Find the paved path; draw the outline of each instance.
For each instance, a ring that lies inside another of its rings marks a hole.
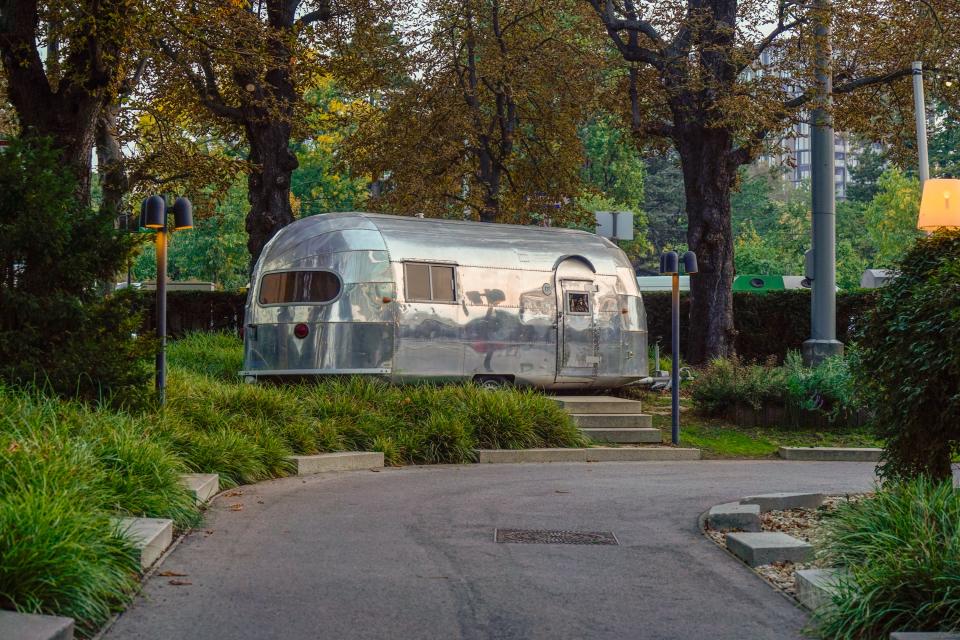
[[[185,573],[185,578],[155,575],[132,607],[118,620],[105,639],[224,640],[400,638],[405,639],[660,639],[799,639],[807,616],[699,533],[696,518],[711,505],[753,493],[773,491],[858,491],[872,486],[873,463],[759,462],[710,462],[439,466],[356,472],[280,480],[244,488],[242,495],[220,497],[209,511],[206,528],[191,534],[166,560],[159,571]],[[493,544],[494,527],[614,531],[621,546]],[[190,581],[191,585],[171,586],[170,580]]]

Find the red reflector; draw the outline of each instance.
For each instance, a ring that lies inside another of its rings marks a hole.
[[[294,328],[294,335],[298,338],[302,339],[308,336],[309,332],[309,326],[303,323],[298,323]]]

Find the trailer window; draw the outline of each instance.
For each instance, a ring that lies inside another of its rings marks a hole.
[[[590,314],[589,301],[589,293],[573,292],[567,292],[567,311],[572,314]]]
[[[276,304],[325,303],[334,299],[339,295],[341,287],[340,279],[336,274],[326,271],[289,271],[264,274],[262,278],[259,290],[259,303],[265,305]]]
[[[423,301],[456,302],[455,271],[452,265],[434,265],[422,263],[404,263],[406,299],[410,301]]]

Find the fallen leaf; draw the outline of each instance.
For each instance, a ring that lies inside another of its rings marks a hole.
[[[555,493],[560,494],[566,494],[570,493],[570,491],[562,490],[556,490]]]
[[[204,534],[211,535],[214,533],[214,530],[205,530]]]
[[[261,500],[257,500],[257,503],[260,504],[265,504],[264,501]]]
[[[232,511],[240,511],[244,509],[244,507],[243,503],[237,503],[229,505],[229,509]]]
[[[164,571],[157,574],[162,577],[183,577],[188,575],[188,574],[171,571]]]
[[[381,470],[382,469],[372,468],[369,470],[372,472],[380,472]]]
[[[224,494],[225,497],[233,497],[243,495],[244,492],[241,490],[233,490]]]
[[[192,585],[192,582],[188,581],[175,580],[171,580],[170,579],[169,584],[175,586],[187,586]]]
[[[12,441],[6,450],[10,453],[13,453],[19,450],[20,446],[16,441]]]

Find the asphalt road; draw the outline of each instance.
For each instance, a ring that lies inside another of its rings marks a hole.
[[[412,639],[607,639],[800,639],[807,615],[699,533],[696,519],[710,506],[751,494],[776,491],[847,492],[872,487],[873,463],[714,462],[437,466],[356,472],[283,479],[243,488],[240,495],[222,495],[209,510],[205,527],[189,535],[164,561],[133,605],[106,634],[106,639],[220,640],[407,638]],[[613,531],[620,546],[495,544],[494,528]]]

